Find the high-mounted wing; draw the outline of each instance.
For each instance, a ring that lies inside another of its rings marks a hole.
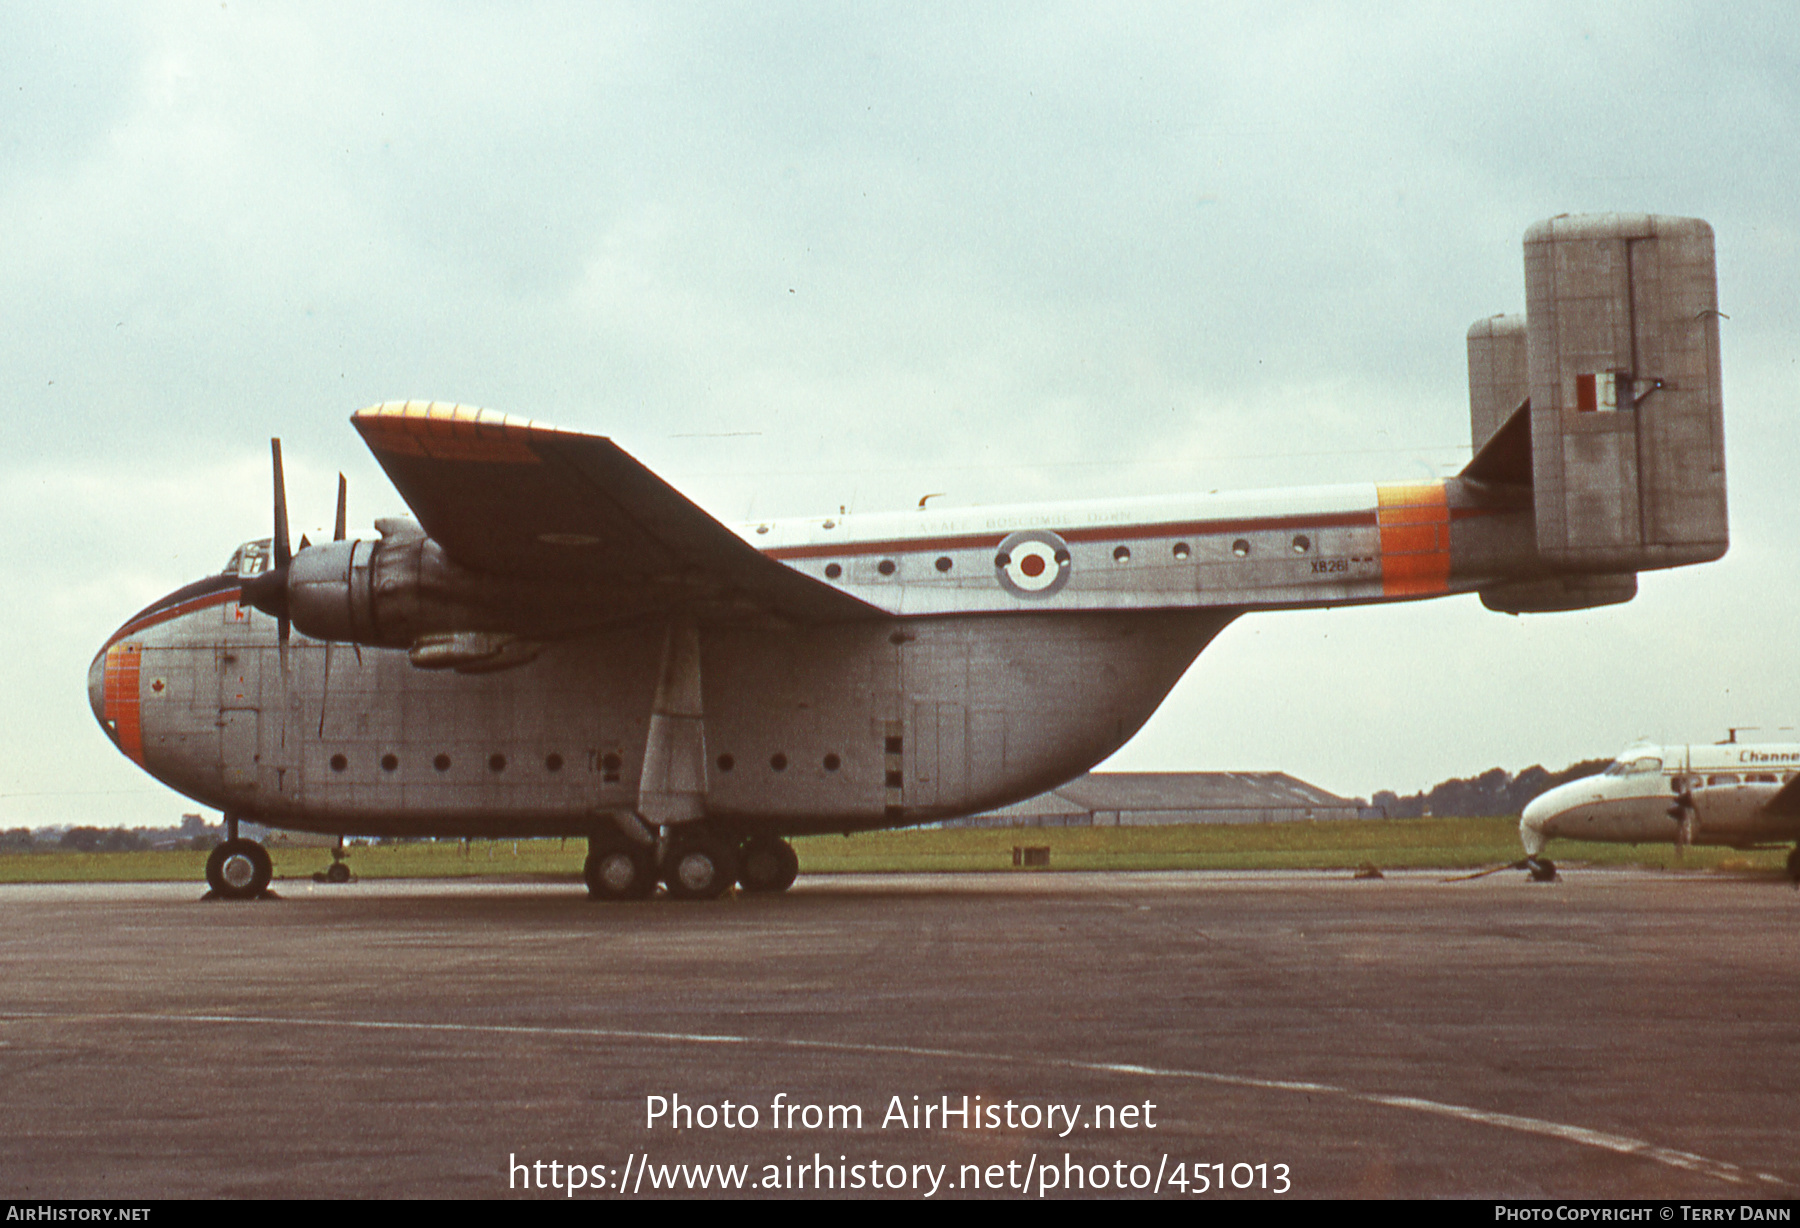
[[[1765,805],[1765,810],[1771,814],[1786,817],[1800,815],[1800,774],[1786,783]]]
[[[456,563],[475,571],[525,579],[626,586],[650,585],[704,599],[738,601],[808,621],[830,621],[880,616],[873,607],[766,557],[607,439],[558,429],[523,418],[441,402],[387,402],[355,413],[351,420],[426,531]]]

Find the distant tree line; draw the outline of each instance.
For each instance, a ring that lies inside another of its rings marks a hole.
[[[1603,771],[1612,762],[1611,758],[1583,760],[1554,773],[1536,764],[1513,775],[1498,767],[1474,777],[1447,780],[1424,792],[1403,797],[1389,791],[1376,792],[1371,804],[1395,819],[1432,816],[1463,817],[1518,815],[1532,799],[1558,785]]]
[[[128,852],[155,849],[185,849],[210,850],[224,838],[221,825],[206,823],[200,815],[184,815],[180,829],[115,827],[106,829],[89,826],[32,829],[21,827],[0,831],[0,853],[71,852]]]

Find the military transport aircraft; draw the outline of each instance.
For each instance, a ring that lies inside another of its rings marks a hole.
[[[1672,843],[1679,849],[1694,843],[1750,849],[1797,842],[1786,863],[1790,877],[1800,884],[1800,744],[1747,744],[1734,739],[1719,744],[1679,746],[1635,745],[1627,749],[1601,774],[1565,783],[1537,797],[1524,808],[1519,828],[1532,878],[1546,882],[1555,876],[1554,863],[1540,855],[1552,838],[1624,843]]]
[[[208,883],[224,897],[257,896],[271,879],[267,851],[237,833],[238,820],[326,833],[587,837],[586,881],[597,898],[638,899],[662,882],[676,898],[788,887],[798,864],[786,835],[915,825],[1007,804],[1076,777],[1128,741],[1213,636],[1246,611],[1395,601],[1471,592],[1504,613],[1578,609],[1630,600],[1638,571],[1716,560],[1728,547],[1712,229],[1698,219],[1608,214],[1540,222],[1525,235],[1527,314],[1479,321],[1468,333],[1474,460],[1454,479],[1251,493],[765,522],[733,530],[717,522],[606,439],[452,404],[397,401],[362,410],[351,420],[417,518],[379,520],[377,540],[346,540],[341,483],[335,540],[290,550],[278,440],[273,537],[243,544],[219,573],[178,590],[132,617],[106,642],[89,670],[91,705],[118,749],[163,782],[224,813],[230,837],[208,861]]]

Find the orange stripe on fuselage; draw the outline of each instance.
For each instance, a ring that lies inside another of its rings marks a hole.
[[[1377,510],[1384,596],[1411,596],[1446,593],[1450,571],[1450,514],[1445,483],[1435,482],[1382,484],[1377,486]]]
[[[143,762],[142,732],[140,714],[139,691],[141,656],[140,646],[135,643],[117,643],[107,649],[103,672],[103,719],[112,727],[120,751],[141,766]]]

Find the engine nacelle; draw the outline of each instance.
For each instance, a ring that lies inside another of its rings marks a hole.
[[[427,633],[447,631],[504,631],[504,617],[495,607],[495,581],[455,565],[435,542],[404,522],[383,521],[376,526],[384,532],[380,541],[338,541],[309,547],[293,555],[287,579],[287,605],[294,626],[312,638],[385,647],[409,647]]]

